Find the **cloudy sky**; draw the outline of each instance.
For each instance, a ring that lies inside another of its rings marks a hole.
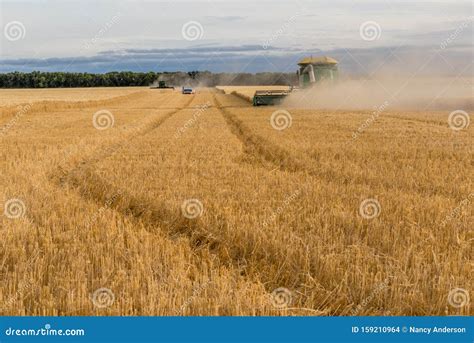
[[[2,34],[0,44],[0,72],[19,70],[106,72],[116,70],[151,71],[200,70],[246,72],[269,71],[295,71],[297,59],[307,55],[330,55],[340,60],[341,69],[353,73],[371,73],[378,70],[423,68],[427,73],[473,74],[473,1],[455,0],[436,1],[416,0],[322,0],[318,1],[292,0],[262,0],[258,1],[208,0],[186,1],[136,0],[96,1],[86,0],[0,0]]]

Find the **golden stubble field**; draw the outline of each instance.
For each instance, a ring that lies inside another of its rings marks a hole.
[[[30,90],[31,97],[4,101],[0,118],[0,226],[0,315],[473,315],[469,294],[472,288],[473,166],[473,126],[449,127],[448,112],[409,112],[385,111],[370,121],[372,111],[336,111],[271,107],[255,108],[242,98],[210,88],[200,88],[195,95],[182,95],[178,92],[139,88],[108,90],[107,96],[84,89],[71,97]]]

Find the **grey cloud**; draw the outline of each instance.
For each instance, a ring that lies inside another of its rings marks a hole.
[[[323,51],[316,49],[308,49],[291,47],[263,49],[260,45],[243,45],[239,46],[207,47],[202,46],[184,49],[142,49],[110,50],[91,57],[51,58],[42,59],[28,58],[0,60],[0,71],[30,71],[34,70],[53,71],[105,72],[120,70],[143,71],[170,71],[209,70],[215,72],[252,72],[273,71],[290,72],[295,70],[298,59],[310,55],[328,55],[340,60],[341,75],[352,75],[371,74],[375,72],[416,73],[438,75],[443,74],[458,75],[461,71],[468,75],[473,75],[472,60],[472,52],[469,45],[452,45],[447,49],[441,50],[436,46],[422,46],[383,47],[364,49],[336,49]]]

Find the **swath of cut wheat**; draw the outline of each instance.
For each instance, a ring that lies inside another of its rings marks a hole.
[[[363,127],[373,111],[336,111],[271,107],[253,108],[248,101],[231,94],[235,89],[220,90],[201,88],[193,95],[138,88],[131,89],[34,91],[10,93],[1,108],[0,169],[1,238],[0,245],[0,315],[462,315],[473,314],[468,292],[473,288],[471,276],[473,211],[472,163],[473,125],[454,131],[447,123],[449,112],[388,111]],[[254,88],[244,92],[250,98]],[[8,96],[1,90],[0,100]]]

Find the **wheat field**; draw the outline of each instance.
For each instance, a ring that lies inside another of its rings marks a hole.
[[[88,90],[16,91],[1,90],[0,139],[0,233],[0,315],[248,315],[252,316],[375,315],[473,315],[468,291],[472,289],[473,165],[473,125],[454,130],[448,123],[449,111],[385,111],[369,123],[370,111],[340,111],[254,106],[227,88],[200,88],[192,95],[142,88]],[[243,94],[255,91],[249,87]]]

